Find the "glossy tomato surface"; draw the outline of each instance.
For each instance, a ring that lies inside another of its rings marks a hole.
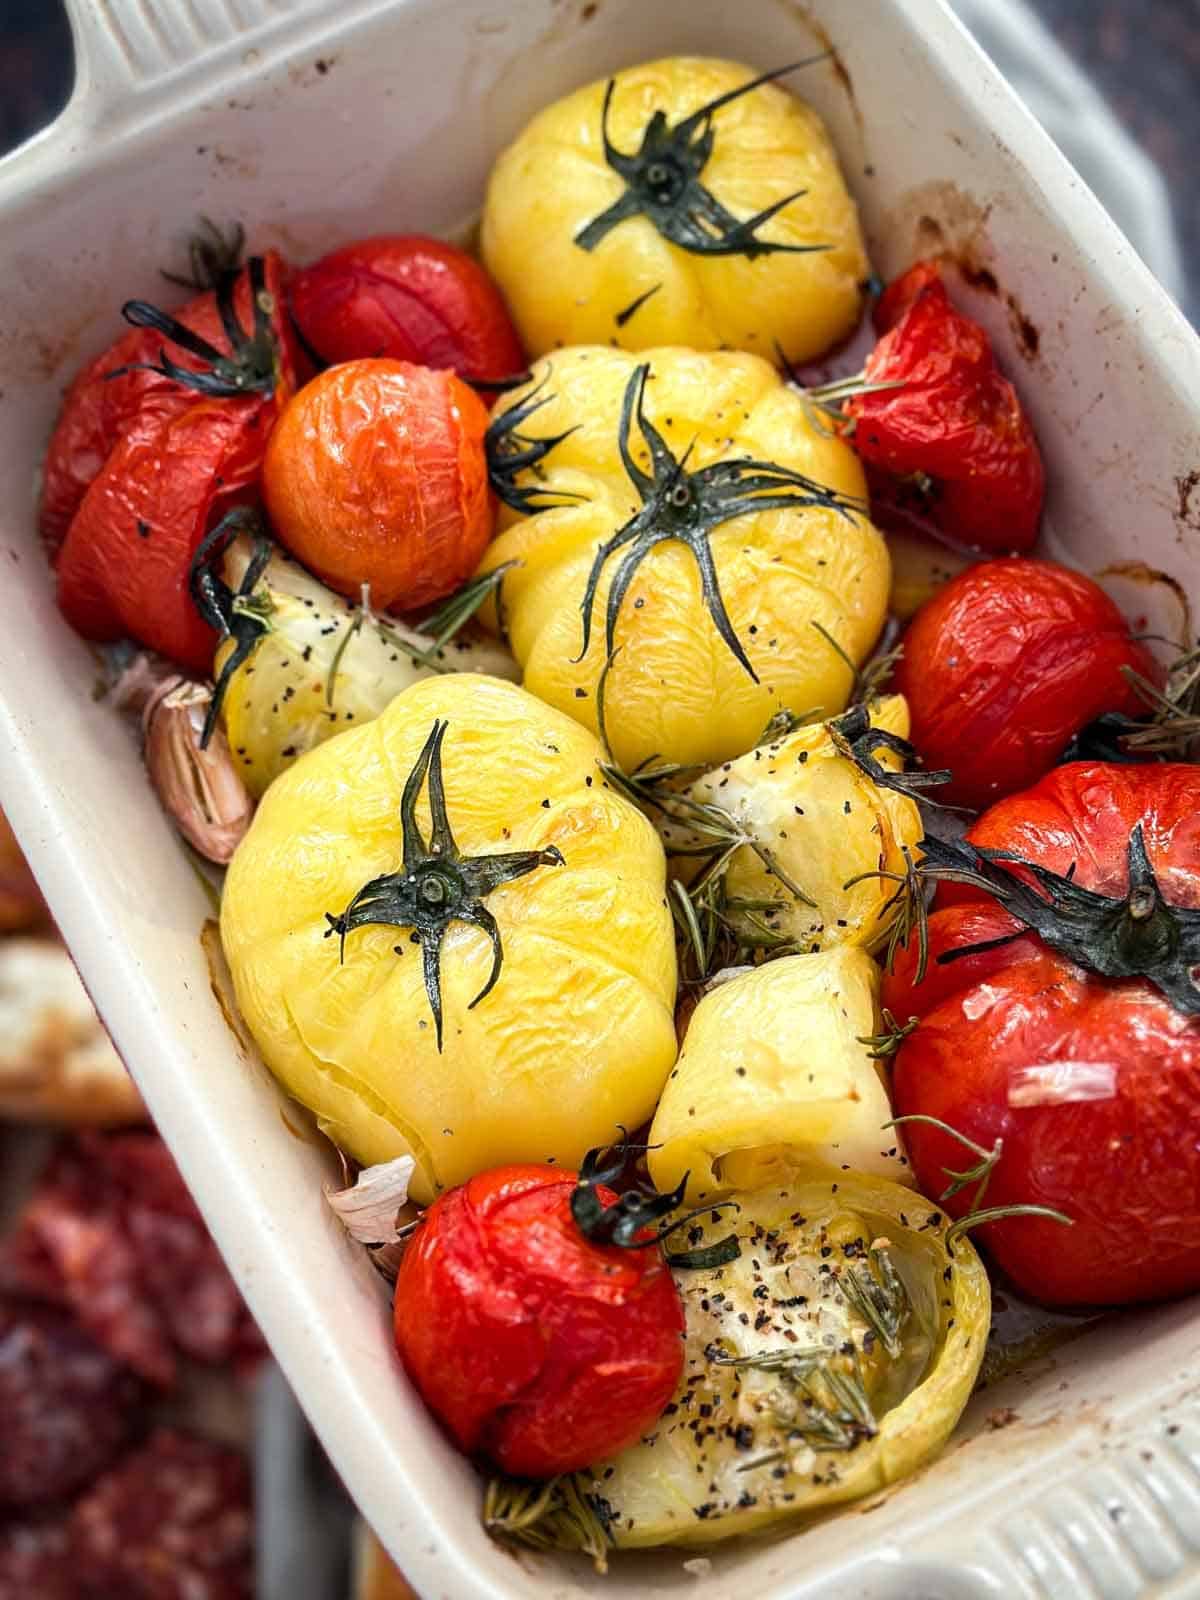
[[[427,1212],[406,1250],[396,1284],[394,1321],[397,1349],[422,1396],[462,1449],[518,1476],[549,1477],[606,1457],[634,1442],[658,1418],[674,1391],[683,1365],[683,1312],[675,1284],[656,1244],[630,1250],[593,1244],[580,1231],[569,1210],[576,1175],[546,1166],[509,1166],[484,1174],[441,1196]],[[616,1196],[600,1188],[600,1197],[610,1204]]]
[[[452,374],[385,358],[348,362],[325,371],[295,395],[271,436],[263,468],[262,492],[275,531],[286,548],[332,588],[357,600],[366,583],[374,606],[413,610],[449,594],[474,571],[492,533],[493,517],[483,442],[489,416],[475,393]]]
[[[437,369],[448,368],[467,381],[513,378],[524,366],[524,355],[501,294],[484,268],[465,252],[441,240],[419,235],[387,235],[358,241],[337,250],[295,275],[290,291],[291,312],[306,344],[325,364],[384,356]]]
[[[905,636],[895,686],[906,696],[911,714],[911,739],[930,768],[950,768],[953,780],[937,791],[939,799],[977,809],[1033,783],[1053,766],[1077,732],[1105,710],[1141,714],[1146,707],[1121,671],[1128,667],[1154,682],[1158,670],[1145,648],[1131,638],[1126,621],[1110,598],[1091,579],[1052,562],[1023,557],[983,562],[956,576],[918,611]]]
[[[148,369],[162,356],[193,372],[203,365],[196,356],[152,328],[132,328],[78,374],[68,390],[45,456],[38,525],[49,550],[57,551],[84,496],[127,428],[148,405],[164,416],[188,408],[195,394],[163,373]],[[172,314],[178,322],[227,355],[231,348],[212,290],[206,290]],[[275,251],[264,254],[266,288],[277,308],[272,320],[286,372],[295,371],[296,349],[282,312],[283,289],[289,268]],[[241,273],[234,290],[234,309],[243,328],[250,329],[254,316],[247,273]]]
[[[1028,550],[1037,537],[1045,491],[1044,467],[1034,432],[1012,383],[1000,372],[986,331],[951,303],[937,262],[920,262],[884,292],[875,315],[882,337],[864,364],[867,383],[895,386],[853,397],[845,409],[855,423],[854,445],[869,468],[873,509],[885,519],[889,509],[904,517],[912,513],[955,543],[996,553]]]
[[[1022,1291],[1042,1302],[1066,1306],[1116,1304],[1170,1297],[1200,1287],[1200,1016],[1182,1014],[1146,979],[1106,980],[1046,946],[990,898],[964,885],[945,885],[930,924],[929,974],[917,983],[915,946],[902,953],[883,987],[883,1002],[898,1019],[921,1018],[896,1057],[893,1083],[896,1113],[937,1117],[985,1148],[1004,1142],[983,1202],[987,1205],[1040,1204],[1060,1210],[1073,1219],[1071,1227],[1042,1218],[1012,1218],[983,1226],[976,1236]],[[999,803],[967,833],[973,844],[1012,851],[1112,897],[1126,894],[1130,832],[1139,821],[1160,890],[1168,903],[1200,908],[1200,766],[1075,763],[1059,768],[1030,791]],[[948,1134],[919,1122],[904,1127],[912,1164],[924,1193],[938,1198],[950,1179],[977,1159]],[[972,1208],[973,1184],[944,1202],[956,1217]],[[963,948],[1014,936],[1014,941],[946,962]]]

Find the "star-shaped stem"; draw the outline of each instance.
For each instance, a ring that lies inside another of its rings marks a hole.
[[[1142,821],[1131,829],[1127,851],[1129,890],[1125,897],[1106,895],[1073,882],[1073,873],[1064,876],[1010,852],[928,838],[922,841],[923,875],[950,879],[984,891],[1023,926],[1020,931],[986,943],[962,946],[938,955],[941,965],[1013,941],[1029,928],[1049,947],[1105,979],[1144,978],[1154,985],[1181,1014],[1200,1015],[1200,909],[1170,904],[1163,897],[1146,850]]]
[[[537,384],[521,401],[495,416],[486,430],[484,439],[489,478],[493,491],[509,507],[525,514],[585,499],[581,494],[518,484],[517,477],[521,472],[537,469],[544,458],[558,445],[577,430],[578,424],[557,434],[543,438],[531,437],[520,432],[523,423],[554,397],[548,394],[538,398],[549,377],[549,369]]]
[[[948,782],[953,775],[949,769],[930,771],[892,771],[876,760],[875,751],[884,749],[899,757],[902,762],[909,763],[919,759],[915,746],[895,733],[872,725],[867,707],[859,703],[828,724],[829,733],[836,747],[879,787],[889,788],[910,798],[925,798],[922,791]]]
[[[223,274],[215,289],[216,307],[231,349],[228,355],[170,315],[142,300],[127,301],[122,308],[122,317],[134,327],[155,330],[205,363],[200,371],[179,365],[161,348],[158,362],[135,362],[105,374],[108,379],[136,369],[154,371],[204,395],[223,397],[273,392],[278,381],[278,348],[271,320],[275,306],[267,290],[264,259],[254,255],[247,264],[253,311],[253,326],[248,332],[239,323],[233,302],[237,274]]]
[[[269,599],[253,594],[271,558],[272,548],[258,512],[242,506],[229,512],[202,540],[191,561],[188,578],[190,594],[202,618],[225,638],[233,637],[235,644],[217,678],[201,737],[200,749],[206,748],[212,736],[223,700],[234,674],[254,652],[263,637],[271,631]],[[244,532],[253,539],[252,556],[236,592],[230,588],[220,573],[221,561],[232,542]]]
[[[800,473],[771,462],[748,458],[721,460],[691,472],[686,469],[690,449],[678,460],[645,414],[642,400],[650,365],[643,363],[632,373],[623,396],[618,439],[623,464],[642,502],[641,509],[597,549],[582,602],[583,640],[577,662],[586,656],[590,643],[593,607],[602,571],[610,557],[623,550],[608,591],[605,622],[606,652],[613,655],[617,617],[640,564],[657,545],[674,540],[690,549],[699,570],[705,605],[721,638],[755,683],[759,680],[725,610],[709,538],[717,527],[739,516],[775,509],[820,506],[850,519],[853,513],[865,514],[866,502],[843,494]],[[635,461],[629,442],[634,418],[652,459],[649,473]]]
[[[770,253],[808,253],[828,249],[827,244],[801,245],[763,240],[757,231],[788,205],[808,192],[800,189],[745,219],[738,219],[701,183],[700,176],[712,153],[715,137],[712,117],[720,109],[769,82],[828,57],[827,51],[759,76],[711,100],[671,127],[663,110],[655,110],[644,131],[640,148],[632,154],[619,151],[610,140],[608,122],[617,80],[609,79],[603,103],[601,129],[606,162],[627,184],[623,195],[575,234],[575,243],[590,252],[621,220],[644,214],[663,237],[692,253],[711,256],[742,255],[751,258]]]
[[[651,1225],[678,1209],[684,1201],[689,1174],[685,1173],[675,1190],[663,1194],[640,1184],[625,1189],[613,1202],[606,1202],[598,1192],[599,1186],[610,1187],[621,1180],[633,1155],[649,1146],[633,1144],[625,1138],[612,1146],[589,1150],[583,1160],[570,1201],[572,1216],[583,1235],[594,1243],[636,1250],[662,1242],[701,1215],[715,1215],[736,1202],[726,1202],[700,1207],[651,1232]],[[704,1249],[676,1253],[667,1251],[664,1258],[674,1267],[715,1267],[737,1259],[741,1250],[736,1235],[732,1235]]]
[[[448,927],[454,920],[479,926],[491,940],[494,962],[487,983],[469,1004],[472,1010],[492,991],[500,975],[504,951],[498,924],[483,902],[493,890],[544,865],[562,865],[564,858],[557,848],[466,857],[458,849],[447,815],[441,753],[448,722],[436,720],[403,789],[400,807],[404,863],[398,871],[372,879],[359,890],[341,915],[326,914],[329,925],[326,936],[338,934],[342,961],[348,933],[365,925],[387,925],[411,929],[411,941],[421,946],[424,983],[435,1025],[438,1052],[442,1051],[443,1023],[440,970],[441,945]],[[427,781],[432,830],[426,842],[416,817],[417,802]]]

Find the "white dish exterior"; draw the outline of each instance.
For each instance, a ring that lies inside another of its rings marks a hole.
[[[1176,1596],[1200,1592],[1200,1323],[1187,1303],[1112,1319],[975,1402],[961,1437],[929,1471],[883,1500],[777,1542],[713,1552],[710,1566],[675,1553],[616,1565],[603,1581],[583,1561],[509,1557],[480,1531],[477,1482],[405,1384],[391,1353],[385,1288],[323,1203],[324,1157],[292,1109],[226,1026],[198,936],[210,907],[113,714],[93,704],[94,661],[60,621],[33,530],[31,480],[66,381],[117,332],[116,308],[130,294],[154,297],[195,216],[245,219],[253,240],[306,260],[334,242],[383,229],[455,232],[478,205],[490,158],[541,103],[613,67],[671,52],[725,54],[765,68],[807,54],[829,34],[854,90],[828,65],[793,80],[829,120],[882,274],[941,247],[993,272],[1001,292],[971,296],[1035,417],[1049,466],[1051,550],[1090,572],[1135,559],[1193,585],[1200,539],[1198,340],[1089,193],[937,0],[425,0],[72,0],[82,65],[75,97],[60,121],[0,166],[0,416],[0,560],[6,605],[0,640],[0,793],[89,986],[274,1350],[362,1509],[428,1600],[670,1596],[778,1600],[833,1594],[867,1600]],[[1185,623],[1167,585],[1111,579],[1118,600],[1176,635]]]

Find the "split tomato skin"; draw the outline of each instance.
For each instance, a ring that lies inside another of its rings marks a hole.
[[[999,371],[987,332],[951,304],[936,261],[919,262],[884,292],[875,315],[882,336],[864,365],[868,383],[895,383],[900,387],[855,396],[845,408],[855,424],[854,446],[868,467],[873,507],[882,517],[888,510],[901,521],[915,515],[953,543],[998,554],[1028,550],[1036,540],[1045,494],[1045,471],[1034,431],[1012,383]]]
[[[466,381],[508,379],[522,371],[525,358],[503,298],[485,269],[465,252],[441,240],[419,235],[386,235],[358,241],[330,253],[296,275],[290,289],[291,313],[307,346],[327,364],[364,358],[387,357],[437,369],[448,368]]]
[[[375,607],[414,610],[446,596],[473,573],[492,534],[493,516],[484,445],[489,413],[471,389],[451,373],[381,358],[351,361],[328,369],[295,394],[270,437],[263,466],[262,493],[276,535],[290,552],[334,590],[357,600],[365,583]]]
[[[1066,1307],[1121,1304],[1172,1297],[1200,1287],[1200,1017],[1181,1014],[1147,980],[1106,980],[1050,949],[992,900],[961,884],[945,884],[930,922],[928,975],[918,984],[916,947],[901,952],[881,998],[898,1019],[921,1018],[896,1057],[893,1081],[896,1114],[934,1116],[989,1150],[999,1138],[1004,1146],[986,1191],[984,1205],[1040,1204],[1062,1211],[1073,1225],[1019,1216],[984,1225],[976,1235],[1020,1290],[1039,1302]],[[1127,854],[1130,831],[1140,820],[1159,887],[1171,904],[1200,907],[1200,767],[1074,763],[1058,769],[1031,791],[999,803],[966,836],[975,845],[1008,850],[1062,874],[1075,862],[1077,883],[1117,897],[1128,890]],[[926,1123],[903,1125],[910,1158],[923,1192],[938,1198],[949,1182],[946,1170],[961,1171],[976,1160],[959,1141]],[[970,1184],[943,1203],[954,1217],[971,1210],[975,1186]],[[1014,942],[948,961],[959,949],[1015,935]]]
[[[197,358],[152,328],[132,328],[78,374],[68,390],[45,456],[38,525],[43,541],[52,554],[59,549],[88,489],[123,436],[145,408],[152,407],[163,417],[188,408],[197,398],[192,390],[143,365],[158,362],[162,350],[181,367],[195,371]],[[265,287],[279,309],[272,319],[281,354],[281,366],[289,380],[296,370],[297,352],[282,312],[284,286],[290,269],[275,251],[264,253]],[[225,353],[230,348],[212,289],[198,295],[173,314],[181,324]],[[248,275],[243,271],[234,289],[234,308],[243,327],[251,326],[253,315]],[[122,367],[132,368],[111,377]]]
[[[442,1195],[425,1214],[404,1255],[396,1285],[394,1322],[397,1350],[424,1400],[463,1450],[515,1475],[541,1479],[581,1468],[631,1445],[654,1423],[670,1400],[682,1372],[684,1319],[678,1291],[657,1244],[631,1249],[591,1243],[578,1228],[569,1209],[576,1175],[549,1166],[515,1165],[489,1171]],[[600,1200],[611,1205],[617,1196],[598,1186]]]
[[[192,395],[192,403],[181,411],[148,409],[128,428],[87,491],[58,555],[58,603],[67,621],[83,637],[103,643],[130,636],[202,678],[210,674],[218,636],[201,618],[187,589],[190,558],[206,532],[232,506],[255,494],[272,403],[255,396],[215,399]]]
[[[1153,682],[1160,675],[1151,655],[1130,636],[1128,625],[1113,601],[1091,579],[1052,562],[1027,558],[1004,558],[975,565],[951,580],[918,611],[906,634],[895,683],[910,705],[913,742],[930,768],[950,768],[953,779],[938,791],[938,798],[976,809],[1033,784],[1053,766],[1079,729],[1107,710],[1137,715],[1146,709],[1121,669],[1129,668]]]

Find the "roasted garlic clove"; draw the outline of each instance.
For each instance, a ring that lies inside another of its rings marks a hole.
[[[213,691],[211,686],[176,676],[162,683],[147,702],[142,716],[147,771],[163,804],[186,839],[207,859],[221,865],[228,863],[249,824],[255,805],[240,775],[224,732],[218,728],[205,749],[200,749],[200,739]]]

